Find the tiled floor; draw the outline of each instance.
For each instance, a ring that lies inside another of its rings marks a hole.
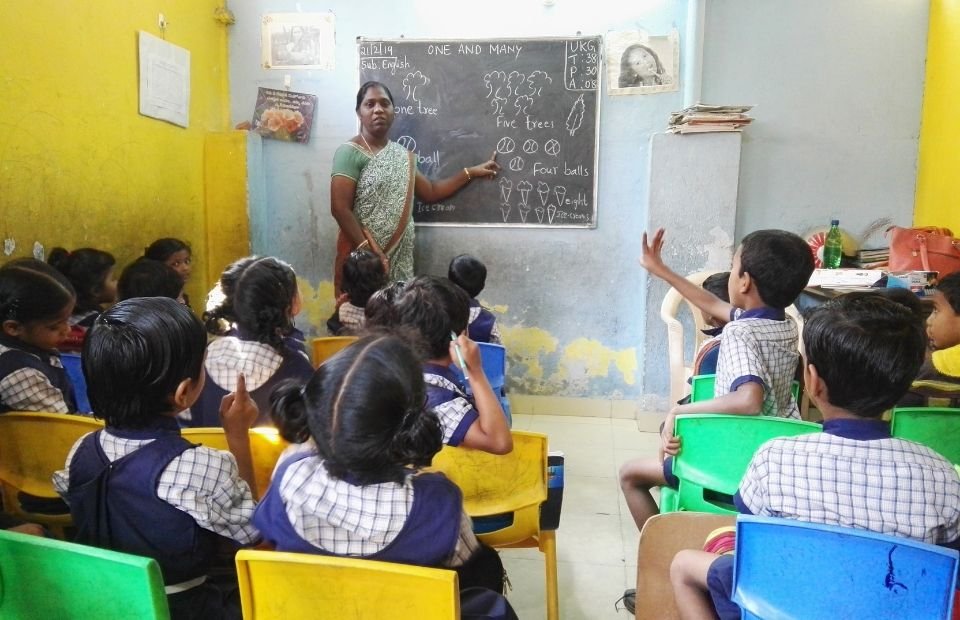
[[[630,618],[624,609],[615,612],[614,603],[627,587],[634,587],[636,574],[636,553],[639,534],[620,493],[617,472],[621,463],[634,457],[656,455],[657,433],[640,432],[635,421],[621,419],[541,415],[515,415],[514,429],[540,432],[549,436],[550,449],[565,452],[565,484],[560,527],[557,533],[560,617],[565,620]],[[522,620],[538,620],[546,617],[543,555],[534,548],[500,551],[513,588],[508,597]]]

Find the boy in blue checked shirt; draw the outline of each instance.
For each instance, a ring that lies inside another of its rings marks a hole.
[[[960,478],[951,463],[929,448],[910,441],[891,437],[889,426],[880,416],[904,395],[924,359],[925,340],[922,326],[907,308],[876,294],[851,294],[837,298],[822,307],[805,323],[804,338],[806,357],[804,376],[807,393],[824,416],[823,433],[768,440],[755,454],[733,500],[740,512],[855,528],[956,548],[960,542]],[[732,591],[733,556],[719,556],[703,551],[685,550],[676,555],[670,570],[679,612],[683,618],[741,618],[741,611],[730,599]]]

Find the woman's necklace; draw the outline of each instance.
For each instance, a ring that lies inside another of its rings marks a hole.
[[[364,143],[368,151],[371,155],[375,155],[375,152],[370,145],[366,139],[361,130],[360,136]],[[377,152],[383,148],[382,146]]]

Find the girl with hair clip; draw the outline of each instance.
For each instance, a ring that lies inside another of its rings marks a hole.
[[[498,554],[475,539],[470,518],[463,512],[462,492],[440,473],[419,473],[417,469],[429,465],[443,443],[437,416],[424,409],[424,386],[417,357],[398,336],[374,335],[361,339],[322,364],[305,385],[292,381],[279,386],[271,397],[272,414],[282,435],[291,442],[304,442],[288,449],[280,459],[270,487],[254,514],[254,524],[268,542],[283,551],[355,557],[456,570],[460,578],[463,618],[516,618],[502,595],[504,572]]]
[[[76,412],[73,390],[62,364],[57,347],[70,332],[69,322],[76,300],[74,288],[64,275],[49,265],[33,259],[18,259],[7,263],[0,270],[0,413],[11,411],[33,411],[67,413]]]
[[[65,248],[57,247],[52,250],[48,258],[48,263],[63,274],[71,283],[76,293],[76,304],[69,320],[70,326],[76,326],[85,330],[91,326],[96,318],[103,310],[103,306],[115,303],[117,299],[117,279],[114,273],[116,261],[111,253],[92,248],[83,248],[68,252]],[[79,340],[82,345],[82,333]]]
[[[220,427],[218,411],[221,398],[235,389],[238,375],[244,375],[249,393],[262,412],[255,425],[270,425],[267,409],[269,394],[278,383],[286,379],[306,380],[314,372],[301,341],[295,338],[294,318],[302,307],[295,272],[289,264],[274,257],[249,257],[237,261],[228,267],[221,278],[221,286],[225,293],[222,304],[205,314],[208,327],[219,328],[219,320],[223,318],[230,327],[208,345],[205,365],[207,380],[199,399],[182,418],[190,427]]]

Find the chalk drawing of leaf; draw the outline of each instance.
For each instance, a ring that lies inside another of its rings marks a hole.
[[[585,111],[584,96],[582,93],[574,103],[568,116],[566,123],[566,127],[572,137],[582,125]]]

